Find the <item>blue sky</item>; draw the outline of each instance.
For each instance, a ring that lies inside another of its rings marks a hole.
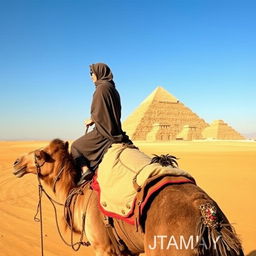
[[[95,0],[91,1],[40,0],[0,1],[0,112],[1,118],[0,139],[51,139],[57,137],[65,139],[74,139],[84,133],[83,119],[89,117],[91,98],[95,87],[89,77],[88,64],[105,61],[112,69],[116,84],[122,99],[122,110],[123,120],[159,85],[170,92],[207,122],[211,122],[216,119],[222,119],[243,134],[256,133],[256,46],[256,20],[255,15],[256,1],[218,0],[133,0]]]

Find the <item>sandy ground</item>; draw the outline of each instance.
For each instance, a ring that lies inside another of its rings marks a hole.
[[[179,163],[181,168],[186,170],[192,174],[196,179],[199,186],[205,190],[217,202],[234,226],[242,241],[246,254],[256,249],[256,192],[255,188],[256,184],[256,142],[199,141],[191,142],[174,141],[170,143],[153,144],[138,142],[135,144],[143,151],[148,154],[170,153],[180,158]],[[24,176],[22,179],[16,179],[12,173],[11,165],[18,156],[40,147],[45,146],[47,142],[0,142],[0,228],[0,236],[1,256],[15,256],[40,255],[40,247],[39,224],[33,221],[36,210],[38,195],[36,176],[31,175]],[[59,237],[55,227],[52,206],[45,200],[43,201],[44,213],[44,232],[45,256],[70,255],[94,255],[91,248],[83,248],[77,253],[63,244]],[[68,233],[66,237],[68,239]]]

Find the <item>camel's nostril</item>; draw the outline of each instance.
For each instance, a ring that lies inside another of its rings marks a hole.
[[[20,159],[16,159],[14,163],[13,164],[14,166],[18,164],[20,161]]]

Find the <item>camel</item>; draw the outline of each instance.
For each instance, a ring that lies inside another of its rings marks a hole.
[[[157,193],[148,207],[146,215],[144,217],[144,232],[137,231],[134,226],[123,221],[119,221],[118,225],[122,225],[124,232],[117,231],[118,236],[124,241],[130,238],[133,246],[126,244],[126,250],[118,253],[107,231],[100,211],[98,207],[98,198],[96,192],[91,189],[90,199],[87,203],[83,194],[78,194],[74,206],[74,210],[72,228],[77,232],[82,232],[85,230],[87,238],[94,250],[96,256],[137,255],[144,253],[148,256],[235,256],[244,256],[241,244],[233,228],[215,201],[208,196],[203,190],[196,185],[191,183],[184,184],[174,184],[165,187]],[[14,175],[20,178],[27,174],[37,174],[39,178],[44,184],[54,190],[57,200],[63,204],[72,189],[76,188],[76,184],[79,179],[81,174],[76,169],[71,155],[68,150],[68,143],[56,138],[48,144],[45,148],[36,150],[20,157],[14,163]],[[208,217],[202,213],[207,212],[211,214]],[[201,208],[211,206],[205,211]],[[86,210],[85,221],[82,217]]]

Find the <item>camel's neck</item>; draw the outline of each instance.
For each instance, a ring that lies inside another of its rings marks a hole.
[[[63,172],[60,176],[59,180],[56,181],[55,185],[56,195],[59,199],[60,200],[64,202],[66,199],[70,191],[75,187],[75,183],[73,178],[72,176],[72,172],[75,170],[69,166],[67,167],[69,168],[65,168]]]
[[[69,193],[76,185],[77,176],[77,172],[71,159],[68,157],[69,158],[65,158],[61,161],[59,161],[54,165],[53,175],[49,176],[47,180],[44,181],[49,185],[56,195],[56,196],[60,202],[64,203]]]

